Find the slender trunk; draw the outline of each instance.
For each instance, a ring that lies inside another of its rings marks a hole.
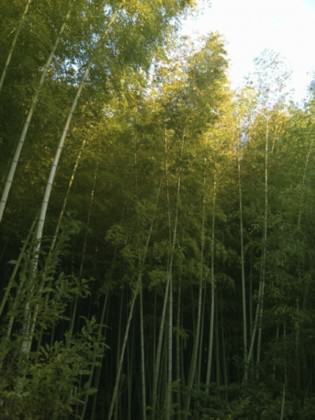
[[[165,158],[165,167],[166,187],[168,206],[168,214],[170,237],[171,242],[170,246],[169,259],[167,273],[167,278],[165,290],[162,314],[159,333],[157,353],[154,370],[153,385],[152,419],[155,419],[156,413],[158,379],[160,367],[164,327],[166,320],[166,309],[168,304],[169,313],[168,324],[168,342],[167,351],[168,355],[167,378],[167,385],[165,411],[165,419],[170,420],[172,413],[172,382],[173,372],[172,374],[173,352],[173,270],[174,256],[177,238],[180,196],[181,184],[181,169],[180,167],[177,180],[176,201],[173,232],[171,229],[170,205],[168,191],[168,178],[167,163]],[[184,138],[183,136],[181,147],[181,156],[182,156],[184,144]],[[165,139],[165,152],[167,153],[166,137]]]
[[[108,296],[109,294],[107,293],[104,298],[104,302],[102,308],[98,331],[98,340],[100,343],[103,333],[105,316],[108,302]],[[93,382],[94,373],[96,370],[97,363],[96,358],[96,354],[94,354],[93,361],[89,377],[87,384],[88,389],[92,386]],[[88,396],[85,397],[85,398],[81,416],[81,420],[84,420],[85,418],[88,402]],[[100,375],[96,375],[95,386],[96,390],[98,390],[99,384]],[[105,345],[105,337],[103,341]]]
[[[96,390],[97,390],[93,397],[92,409],[91,412],[91,420],[94,420],[96,412],[96,406],[98,393],[100,385],[102,366],[104,360],[104,356],[106,349],[106,347],[104,347],[104,351],[101,362],[100,363],[97,367],[96,369],[95,378],[94,382]],[[105,318],[109,311],[109,309],[107,309],[109,305],[108,300],[109,302],[109,296],[110,292],[108,290],[105,296],[104,300],[102,312],[100,320],[100,331],[102,326],[103,330],[104,328],[104,333],[103,341],[104,345],[106,344],[106,340],[107,330],[105,323]]]
[[[163,312],[161,321],[157,357],[160,358],[166,312],[166,307],[168,302],[168,330],[167,353],[168,357],[167,370],[167,379],[166,402],[166,411],[165,415],[166,420],[171,419],[172,405],[172,397],[173,359],[173,273],[174,253],[176,244],[177,236],[178,212],[180,185],[180,178],[179,176],[177,186],[177,201],[173,235],[170,252],[169,263],[167,273],[167,282],[165,292],[165,297],[163,307]],[[159,370],[159,362],[157,359],[156,364],[156,369],[155,376],[157,377]],[[155,388],[152,392],[156,392]],[[157,380],[156,385],[157,387]]]
[[[265,281],[266,261],[267,243],[268,221],[268,159],[269,137],[269,119],[266,118],[265,148],[265,159],[264,182],[264,224],[263,229],[262,248],[261,269],[258,293],[258,299],[255,316],[251,333],[251,337],[247,360],[248,367],[252,358],[256,336],[257,331],[258,332],[257,347],[257,366],[259,365],[261,352],[262,323],[263,313],[264,297]],[[257,377],[259,376],[257,370]]]
[[[169,311],[168,334],[168,364],[167,385],[167,389],[166,410],[166,420],[170,420],[172,416],[172,396],[173,392],[172,388],[173,374],[173,284],[172,265],[170,265],[169,278]]]
[[[31,243],[37,219],[35,219],[29,231],[26,239],[24,242],[13,270],[11,275],[9,279],[7,287],[5,289],[4,295],[1,301],[0,308],[0,319],[1,317],[12,289],[14,287],[15,281],[17,277],[18,272],[25,257],[26,251],[30,244]],[[23,286],[25,282],[20,282],[18,287],[19,291]],[[25,277],[24,275],[24,279],[25,281]]]
[[[180,204],[181,184],[181,175],[182,169],[180,166],[178,175],[176,195],[176,204],[175,211],[174,224],[171,247],[170,253],[169,268],[168,272],[169,282],[169,314],[168,337],[168,364],[167,387],[166,410],[166,420],[170,420],[172,417],[172,397],[173,367],[173,270],[177,237]],[[181,143],[180,155],[182,158],[184,147],[185,137],[183,133],[183,137]]]
[[[153,370],[153,376],[152,399],[152,412],[151,416],[152,420],[155,420],[156,414],[156,408],[158,404],[158,394],[157,392],[159,379],[161,358],[163,341],[164,326],[165,324],[167,306],[169,294],[169,283],[167,280],[166,284],[163,303],[161,319],[159,330],[157,345],[154,342],[154,357],[155,355]],[[164,146],[165,156],[164,163],[167,202],[168,206],[168,210],[167,214],[168,216],[169,238],[169,243],[171,243],[171,219],[169,199],[169,186],[167,164],[167,149],[166,136],[164,132]]]
[[[168,337],[167,344],[168,342],[167,355],[168,355],[167,362],[166,389],[166,411],[165,413],[167,420],[169,420],[171,414],[172,396],[172,392],[170,389],[172,379],[172,321],[173,311],[171,299],[173,290],[172,289],[172,236],[171,213],[170,205],[169,188],[168,174],[167,161],[167,139],[165,134],[165,168],[166,186],[167,202],[168,210],[169,244],[170,245],[169,258],[167,269],[167,278],[166,280],[167,284],[165,292],[165,298],[164,302],[168,305],[169,316],[168,321]],[[164,327],[162,329],[162,319],[161,321],[159,341],[159,345],[163,341],[160,341],[161,333],[163,333]],[[178,182],[180,185],[180,178],[178,178]],[[164,313],[164,306],[163,311]]]
[[[206,307],[206,301],[207,291],[206,282],[204,282],[204,287],[202,303],[202,315],[201,319],[200,336],[199,352],[198,359],[198,368],[196,380],[197,388],[198,391],[200,389],[200,385],[202,382],[202,374],[201,374],[203,363],[204,365],[204,331]]]
[[[218,311],[219,301],[215,309],[215,320],[216,318],[215,327],[215,333],[216,351],[215,349],[216,357],[216,383],[217,387],[220,387],[221,383],[221,375],[220,356],[220,351],[219,353],[220,348],[219,331],[220,323]]]
[[[19,282],[13,302],[12,307],[8,307],[8,324],[5,336],[1,337],[0,344],[1,342],[3,346],[3,340],[10,340],[11,335],[16,316],[18,311],[18,308],[21,303],[21,295],[23,295],[23,289],[28,275],[26,267],[23,267],[23,262],[27,263],[28,259],[27,250],[32,248],[32,236],[33,236],[36,223],[36,219],[35,219],[29,231],[26,239],[22,247],[17,261],[10,277],[3,297],[1,302],[0,311],[0,320],[6,306],[7,302],[11,292],[15,285],[15,283],[19,270],[21,270],[19,277]],[[4,352],[0,357],[0,371],[2,366],[4,358]]]
[[[223,375],[225,390],[226,398],[227,400],[228,377],[228,369],[226,351],[226,347],[225,343],[226,343],[224,330],[224,326],[222,310],[222,305],[220,305],[220,310],[221,330],[221,335],[222,355],[222,361]]]
[[[39,306],[40,305],[36,304],[33,315],[29,320],[29,326],[30,332],[29,337],[30,340],[28,352],[29,352],[37,321]],[[95,193],[96,182],[98,169],[98,164],[96,167],[90,201],[87,220],[87,228],[89,226],[91,218],[91,214],[94,201]],[[74,302],[70,324],[70,328],[69,333],[71,337],[73,335],[79,300],[77,295]],[[86,230],[82,251],[82,255],[80,267],[79,272],[79,279],[81,279],[86,256],[87,243],[88,233],[88,228]],[[43,274],[43,278],[39,286],[38,296],[40,297],[44,286],[45,277]],[[52,244],[50,248],[50,252],[46,258],[50,260],[55,244]],[[55,230],[55,236],[57,240],[57,238]],[[64,208],[65,206],[65,200],[64,202]],[[47,295],[47,301],[49,298]]]
[[[280,416],[280,420],[284,420],[285,416],[285,406],[286,396],[287,376],[287,360],[285,356],[284,374],[284,378],[282,394],[281,409]],[[286,323],[284,323],[283,328],[283,338],[285,342],[284,349],[285,355],[287,355],[286,335],[287,335],[286,330]]]
[[[284,382],[283,386],[282,397],[281,405],[280,420],[284,420],[285,413],[285,409],[286,393],[286,385]]]
[[[205,189],[206,183],[206,178],[204,175],[203,184],[202,211],[201,230],[201,239],[200,262],[199,287],[198,293],[197,316],[196,328],[195,330],[193,346],[190,368],[188,379],[187,390],[188,391],[186,399],[185,410],[185,419],[187,419],[190,406],[192,389],[195,381],[196,369],[197,365],[200,342],[201,325],[202,307],[203,292],[204,274],[203,266],[204,264],[204,255],[205,235],[206,201],[206,193]]]
[[[123,315],[124,311],[124,303],[125,289],[124,287],[121,293],[120,302],[119,316],[117,334],[117,343],[116,362],[116,371],[118,371],[119,367],[119,355],[121,350],[122,332]],[[121,380],[120,378],[118,385],[117,396],[117,400],[119,400],[119,388],[121,388]],[[118,405],[116,402],[115,409],[114,418],[117,419]],[[129,298],[126,298],[126,303],[128,299]]]
[[[252,335],[253,327],[253,270],[252,263],[250,263],[249,282],[249,324],[250,336]]]
[[[27,14],[32,0],[27,0],[22,16],[16,29],[15,35],[12,41],[10,49],[0,78],[0,93],[1,91],[3,86],[7,71],[11,61],[15,48],[17,41]]]
[[[261,294],[262,284],[260,281],[259,285],[258,294],[258,300],[256,308],[255,317],[253,321],[253,324],[251,338],[250,344],[248,352],[247,365],[249,366],[251,362],[253,353],[254,352],[254,348],[258,324],[260,310],[261,298]]]
[[[243,321],[243,348],[244,370],[244,381],[247,382],[248,376],[247,353],[247,323],[246,292],[245,269],[244,243],[243,215],[243,206],[242,191],[241,168],[241,155],[240,157],[241,149],[241,145],[239,141],[238,150],[238,175],[239,197],[239,201],[240,223],[240,237],[241,259],[241,267],[242,289],[242,299]]]
[[[68,132],[69,131],[73,116],[77,107],[84,85],[88,78],[93,61],[90,59],[82,78],[68,115],[57,149],[51,168],[44,195],[40,211],[39,219],[37,225],[35,237],[36,237],[36,241],[33,264],[34,277],[37,272],[43,234],[47,211],[57,170]],[[30,352],[32,341],[33,331],[36,321],[32,325],[29,305],[26,306],[26,320],[24,328],[24,332],[25,338],[22,343],[21,350],[22,353],[27,354]],[[111,18],[106,30],[100,39],[99,44],[103,41],[104,37],[107,33],[114,19],[115,13]]]
[[[131,334],[130,345],[128,345],[128,352],[127,361],[128,365],[127,369],[128,373],[127,380],[128,404],[128,409],[127,418],[128,420],[132,420],[133,395],[133,389],[132,384],[134,368],[133,365],[134,358],[135,344],[135,325],[133,324],[132,330]],[[121,418],[123,416],[121,415],[117,418],[117,420]],[[123,409],[121,409],[120,412],[121,414],[123,413]],[[125,414],[124,412],[124,416],[125,418]]]
[[[74,165],[68,184],[66,193],[64,197],[62,208],[59,214],[58,220],[56,226],[54,234],[50,248],[51,250],[54,249],[62,223],[67,205],[70,194],[76,175],[81,159],[83,151],[85,147],[87,142],[86,136],[83,140]]]
[[[305,187],[306,177],[310,160],[311,154],[313,150],[313,146],[315,137],[313,136],[311,139],[307,153],[305,159],[303,174],[301,185],[301,190],[298,214],[297,227],[297,231],[298,235],[301,230],[301,224],[303,212],[303,202],[305,198]],[[310,281],[307,277],[304,281],[303,291],[303,295],[302,308],[304,312],[306,309],[307,301],[307,297],[309,293]],[[301,266],[298,274],[300,279],[300,275],[302,267]],[[300,267],[302,263],[302,262],[299,263]]]
[[[181,285],[179,281],[177,300],[177,304],[176,327],[176,370],[177,392],[177,400],[178,420],[181,420],[182,416],[181,415],[181,409],[182,403],[181,394],[182,390],[181,381],[181,350],[180,352],[181,346],[181,339],[180,335],[181,323]]]
[[[58,219],[53,237],[48,254],[48,258],[52,254],[55,248],[61,227],[71,190],[79,165],[82,155],[85,146],[87,142],[87,138],[85,137],[81,144],[69,181],[66,193],[64,197],[63,203]],[[78,298],[76,295],[75,299],[70,323],[70,335],[72,336],[74,328],[75,317],[77,310],[78,302]],[[82,276],[84,257],[82,257],[81,262],[79,273],[79,278],[83,277]],[[97,171],[96,170],[94,181],[94,186],[92,191],[95,190],[95,186],[96,176]],[[46,305],[48,304],[49,294],[46,294]],[[89,216],[91,205],[90,203],[88,215],[88,221],[90,217]],[[41,338],[38,343],[40,346]],[[81,255],[85,255],[83,251]],[[86,232],[85,239],[87,236]],[[38,316],[36,315],[34,319]],[[89,222],[86,224],[89,225]]]
[[[56,152],[51,168],[44,195],[41,207],[39,219],[36,232],[36,238],[37,242],[36,251],[37,257],[34,263],[34,270],[37,271],[38,260],[38,256],[41,248],[41,244],[47,211],[53,186],[55,179],[59,163],[64,146],[66,138],[68,134],[73,117],[75,112],[85,84],[88,79],[91,67],[93,63],[92,57],[87,65],[82,78],[78,87],[77,92],[74,99],[69,112],[67,118]],[[116,15],[113,14],[108,24],[107,28],[100,39],[99,44],[100,46],[113,22]],[[96,50],[99,49],[97,45]]]
[[[81,254],[82,256],[80,264],[79,272],[78,276],[80,280],[82,278],[86,257],[88,238],[89,229],[90,225],[92,212],[95,200],[95,196],[97,179],[99,167],[99,163],[97,163],[95,170],[92,189],[91,191],[89,204],[87,218],[85,233],[83,243]],[[74,331],[78,305],[79,299],[78,294],[75,298],[72,314],[70,326],[70,336],[72,336]]]
[[[152,367],[154,368],[154,362],[156,359],[156,355],[157,331],[157,321],[156,323],[157,317],[157,305],[158,307],[157,300],[158,300],[157,296],[157,292],[155,289],[154,294],[154,299],[153,318],[154,325],[153,328],[153,340],[152,359]],[[151,384],[153,384],[154,373],[154,369],[152,371],[152,380]],[[151,390],[151,395],[152,393],[152,388]]]
[[[144,332],[144,325],[143,302],[143,283],[141,278],[139,286],[139,308],[140,330],[140,348],[141,358],[140,362],[141,368],[140,370],[141,374],[141,400],[142,416],[143,420],[146,420],[147,416],[146,409],[146,386],[145,363],[145,355]],[[138,145],[136,139],[134,146],[135,150],[134,155],[135,184],[135,190],[136,198],[139,198],[138,172],[137,159],[137,149]],[[141,253],[139,247],[139,235],[137,235],[138,256],[139,270],[141,270],[141,266],[142,262]],[[141,231],[140,230],[140,221],[139,214],[137,211],[137,232]],[[129,413],[131,417],[131,412]]]
[[[299,231],[301,226],[302,212],[304,196],[305,196],[305,184],[307,172],[313,147],[314,141],[314,137],[312,137],[309,146],[305,159],[304,167],[301,185],[301,190],[299,203],[299,207],[297,225],[297,230]]]
[[[49,69],[57,48],[61,39],[63,33],[65,29],[67,21],[69,18],[71,13],[72,3],[69,8],[68,12],[62,25],[60,29],[55,42],[45,65],[44,65],[39,84],[32,99],[32,100],[24,125],[20,136],[10,168],[5,184],[0,203],[0,223],[1,223],[7,203],[9,194],[11,189],[17,167],[20,157],[25,141],[36,106],[38,101],[40,92],[44,84]]]
[[[124,337],[120,356],[115,380],[114,388],[109,410],[108,420],[111,420],[113,415],[117,399],[119,386],[121,375],[124,359],[126,347],[128,339],[131,322],[133,317],[134,309],[140,286],[142,282],[143,271],[153,230],[155,216],[151,223],[143,253],[142,260],[140,264],[139,271],[136,284],[136,288],[133,292],[127,323]],[[157,198],[156,205],[157,210],[160,194],[161,184],[160,182]]]
[[[140,307],[139,305],[140,312],[140,335],[141,357],[141,385],[142,399],[141,397],[142,405],[142,419],[145,420],[147,419],[146,410],[146,388],[145,365],[145,356],[144,333],[144,325],[143,302],[143,293],[142,282],[141,280],[140,287],[139,295],[140,301]]]
[[[300,314],[300,309],[299,298],[296,298],[296,311],[295,332],[295,360],[296,380],[296,386],[297,394],[299,395],[301,387],[301,376],[300,355],[300,326],[299,322]]]
[[[277,323],[276,330],[275,339],[275,343],[277,344],[279,343],[280,331],[280,327],[279,323]],[[276,365],[274,361],[273,362],[272,369],[272,373],[273,381],[276,381]]]
[[[152,419],[154,420],[156,415],[156,410],[158,395],[157,390],[158,386],[158,382],[160,371],[161,356],[162,352],[163,339],[164,327],[166,319],[166,314],[167,306],[169,295],[169,282],[167,280],[164,295],[163,306],[162,310],[160,326],[159,331],[157,348],[156,353],[156,357],[154,365],[153,380],[152,403]]]
[[[213,352],[214,330],[215,305],[215,273],[214,267],[215,257],[215,222],[216,216],[215,218],[216,208],[216,175],[214,175],[213,193],[212,210],[212,223],[211,246],[211,305],[210,322],[209,337],[208,356],[207,367],[206,382],[206,386],[209,387],[211,380],[212,366]]]
[[[262,329],[262,325],[264,305],[264,295],[266,272],[266,264],[267,244],[268,222],[268,165],[269,143],[269,120],[267,117],[266,122],[265,149],[265,162],[264,183],[265,187],[264,196],[264,219],[263,242],[262,265],[261,284],[262,282],[261,291],[261,299],[259,315],[258,326],[257,353],[257,367],[259,368],[261,353]],[[259,373],[259,370],[256,372]]]
[[[36,250],[37,255],[40,253],[41,244],[48,206],[50,199],[51,194],[56,175],[57,170],[64,145],[70,126],[73,116],[75,111],[85,83],[88,77],[90,68],[90,63],[86,69],[83,77],[79,86],[77,93],[73,102],[61,137],[59,143],[53,162],[49,176],[44,195],[43,202],[42,200],[40,215],[37,227],[36,234],[37,243]],[[35,263],[35,270],[37,269],[38,257]]]
[[[112,419],[117,401],[119,386],[121,378],[121,374],[124,360],[125,352],[129,335],[129,332],[133,316],[134,308],[136,300],[138,295],[138,291],[134,291],[132,296],[126,328],[123,341],[119,359],[118,360],[118,364],[113,393],[110,405],[108,416],[108,420]]]

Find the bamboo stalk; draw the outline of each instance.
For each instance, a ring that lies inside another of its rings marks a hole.
[[[241,268],[242,290],[242,300],[243,322],[243,348],[244,370],[244,381],[247,382],[248,376],[247,351],[248,344],[247,343],[247,316],[246,293],[245,266],[244,243],[243,211],[242,187],[241,172],[241,155],[240,157],[241,149],[240,139],[239,141],[238,146],[237,160],[238,166],[238,177],[239,195],[240,229],[240,237],[241,259]]]
[[[285,413],[285,409],[286,393],[286,385],[284,382],[283,387],[282,396],[281,405],[280,420],[284,420]]]
[[[151,223],[147,237],[140,266],[137,278],[135,290],[133,291],[125,332],[122,347],[118,364],[114,387],[108,415],[108,420],[111,420],[113,415],[118,395],[118,392],[121,375],[127,343],[129,335],[129,332],[133,316],[135,304],[139,293],[139,288],[141,284],[143,275],[144,265],[147,255],[152,235],[154,225],[155,217],[154,217]],[[161,186],[160,182],[157,198],[156,204],[156,208],[157,208],[159,200]]]
[[[177,401],[178,417],[177,415],[178,420],[181,420],[181,410],[182,404],[181,393],[182,389],[181,384],[181,365],[180,367],[181,359],[181,352],[180,350],[182,345],[181,342],[182,341],[180,336],[181,320],[181,285],[179,281],[177,299],[177,303],[176,326],[176,370],[177,392]]]
[[[193,386],[195,380],[197,363],[198,356],[200,344],[201,326],[202,306],[203,294],[204,272],[203,268],[204,262],[205,233],[206,206],[206,193],[205,189],[206,183],[206,178],[204,174],[203,181],[202,213],[201,228],[201,239],[200,262],[199,284],[198,293],[197,316],[196,330],[194,336],[193,348],[192,352],[190,368],[189,372],[187,388],[188,392],[186,399],[185,410],[185,419],[187,419],[190,406],[191,398],[191,394]]]
[[[265,160],[264,183],[265,187],[264,196],[264,219],[263,242],[262,265],[261,283],[262,281],[261,294],[261,299],[259,315],[258,326],[257,354],[257,366],[259,366],[261,354],[262,328],[262,324],[264,305],[264,295],[266,272],[266,263],[267,245],[268,223],[268,172],[269,138],[269,119],[270,118],[266,117],[266,123],[265,146]]]
[[[167,352],[168,356],[167,373],[167,384],[165,410],[165,419],[168,420],[171,418],[172,406],[172,389],[173,369],[172,365],[173,361],[173,284],[173,272],[174,256],[177,238],[177,233],[179,213],[180,194],[181,186],[181,170],[180,168],[177,180],[175,213],[173,230],[171,230],[171,226],[169,225],[170,239],[171,240],[167,272],[163,306],[159,333],[157,354],[155,364],[153,380],[153,391],[152,414],[152,419],[155,419],[156,414],[157,396],[158,378],[160,367],[164,327],[166,320],[166,309],[168,304],[169,313],[168,322],[168,335]],[[168,219],[170,225],[171,221],[169,197],[168,193],[168,175],[166,159],[165,160],[165,172],[168,207]],[[181,156],[182,156],[184,144],[184,135],[181,144]],[[166,138],[165,136],[165,149],[167,152]]]
[[[118,396],[118,393],[121,376],[125,353],[126,348],[129,335],[129,332],[133,316],[134,309],[136,300],[138,295],[138,291],[134,291],[132,296],[127,323],[126,327],[120,355],[118,362],[118,366],[116,376],[114,388],[110,405],[108,416],[108,420],[112,419]]]
[[[214,267],[215,261],[215,222],[216,216],[215,218],[216,206],[216,174],[214,175],[213,188],[212,211],[212,223],[211,246],[211,301],[210,324],[209,334],[208,357],[207,365],[206,382],[206,386],[209,387],[211,382],[212,365],[213,357],[214,330],[215,306],[215,271]]]
[[[252,329],[249,349],[247,359],[247,367],[250,363],[252,358],[256,337],[256,333],[258,335],[257,342],[257,365],[259,365],[261,352],[262,323],[263,314],[264,296],[265,282],[266,260],[267,243],[268,221],[268,160],[269,138],[269,118],[263,115],[266,120],[265,145],[265,158],[264,181],[264,222],[262,244],[262,248],[261,269],[258,293],[258,300]]]
[[[85,233],[83,243],[81,254],[82,256],[80,264],[79,273],[79,279],[83,278],[82,277],[86,257],[88,238],[88,234],[91,220],[92,212],[95,200],[95,196],[97,179],[99,167],[99,161],[96,166],[93,179],[93,183],[91,191],[87,217]],[[72,336],[74,331],[75,323],[76,316],[77,312],[79,296],[76,296],[72,315],[71,319],[70,330],[70,336]]]
[[[20,251],[19,256],[14,266],[14,268],[10,277],[2,299],[1,301],[0,310],[0,319],[2,315],[13,286],[22,262],[25,255],[26,250],[30,243],[33,235],[36,223],[36,217],[31,227]],[[20,283],[19,287],[20,288],[24,285]]]
[[[18,25],[16,29],[15,35],[12,41],[10,49],[0,78],[0,92],[1,92],[8,69],[9,66],[14,52],[18,37],[19,37],[22,27],[29,9],[32,0],[27,0],[24,10]]]
[[[309,146],[305,159],[305,160],[302,179],[301,186],[301,191],[299,203],[299,207],[297,223],[297,228],[298,232],[300,230],[302,215],[302,208],[305,192],[305,187],[306,177],[310,160],[311,155],[315,138],[313,137],[312,136]]]
[[[142,400],[141,398],[142,406],[142,419],[145,420],[147,419],[146,410],[146,386],[145,363],[145,355],[144,332],[144,325],[143,302],[143,287],[142,280],[141,280],[139,293],[139,297],[140,303],[139,301],[140,323],[140,338],[141,360],[141,384]]]
[[[55,154],[46,186],[40,210],[40,213],[35,233],[36,243],[34,253],[33,267],[34,275],[37,273],[42,240],[48,207],[60,159],[72,120],[84,87],[89,75],[90,70],[93,63],[92,58],[88,63],[80,83],[68,114],[64,128]],[[30,321],[30,315],[28,315],[30,311],[29,305],[27,305],[26,312],[27,313],[26,318],[27,321],[24,328],[25,332],[25,339],[22,343],[21,350],[22,353],[27,354],[30,352],[32,340],[32,331],[34,323]],[[109,23],[100,40],[98,45],[100,45],[115,19],[116,14],[113,14],[110,19]]]
[[[109,294],[107,293],[104,298],[104,303],[103,303],[98,332],[98,340],[100,343],[103,332],[105,316],[108,302],[108,296]],[[96,365],[96,353],[94,353],[92,366],[91,369],[87,383],[87,387],[89,388],[91,387],[93,383],[93,379]],[[82,412],[80,418],[82,420],[84,420],[86,413],[88,402],[89,396],[85,396]],[[105,337],[104,339],[104,345],[105,343]],[[98,389],[98,383],[96,388]]]
[[[36,231],[36,241],[37,239],[36,254],[38,255],[41,247],[41,244],[46,217],[48,207],[60,159],[73,117],[75,112],[84,87],[88,79],[93,60],[90,58],[80,82],[65,123],[53,161],[46,186],[44,195],[41,206],[40,214]],[[106,29],[99,40],[96,50],[98,49],[113,23],[116,16],[114,13],[111,17]],[[38,257],[34,262],[34,269],[37,270]]]
[[[7,177],[5,183],[4,189],[1,197],[0,204],[0,223],[1,223],[7,203],[9,194],[12,186],[15,174],[20,158],[21,154],[26,138],[39,97],[40,92],[44,84],[50,66],[62,36],[71,13],[73,3],[71,3],[68,11],[59,31],[55,42],[48,58],[43,68],[40,80],[35,92],[21,133]]]
[[[72,187],[74,182],[79,165],[82,157],[83,151],[85,147],[87,142],[87,138],[85,137],[82,142],[75,163],[70,177],[69,180],[66,193],[64,197],[62,208],[59,214],[59,215],[55,230],[50,248],[51,250],[54,249],[60,230],[64,216],[67,205]]]

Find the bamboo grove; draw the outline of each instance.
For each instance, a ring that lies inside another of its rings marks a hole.
[[[255,81],[237,93],[230,89],[227,76],[227,58],[220,35],[212,33],[195,47],[180,39],[176,30],[181,16],[195,5],[189,0],[16,0],[0,2],[0,262],[1,266],[0,305],[0,419],[75,419],[108,420],[313,419],[315,410],[315,286],[313,279],[315,272],[315,110],[313,93],[302,109],[282,99],[286,77],[268,56],[259,62]]]

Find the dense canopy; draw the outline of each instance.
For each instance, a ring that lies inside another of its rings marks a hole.
[[[2,420],[89,419],[124,420],[313,419],[315,410],[315,280],[315,143],[315,97],[299,108],[285,99],[285,75],[276,54],[268,51],[256,62],[257,70],[248,86],[236,93],[231,90],[227,76],[228,60],[220,34],[212,33],[196,45],[180,38],[177,30],[181,16],[195,6],[192,0],[13,0],[0,2],[0,250],[1,277],[0,292],[0,404]]]

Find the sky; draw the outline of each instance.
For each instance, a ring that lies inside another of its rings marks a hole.
[[[241,85],[244,78],[253,68],[253,60],[265,49],[271,49],[279,53],[283,58],[292,72],[290,87],[295,90],[293,99],[300,101],[306,96],[311,80],[315,78],[315,0],[211,0],[210,4],[204,0],[199,0],[198,3],[196,16],[186,18],[183,22],[182,30],[183,34],[195,37],[206,34],[212,31],[217,31],[222,34],[230,62],[230,76],[232,87],[236,88]]]

